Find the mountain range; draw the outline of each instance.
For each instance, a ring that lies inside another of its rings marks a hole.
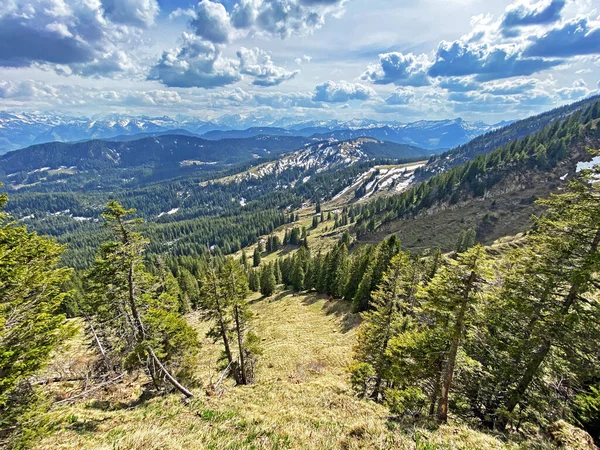
[[[262,135],[314,137],[318,139],[334,138],[340,141],[360,137],[370,137],[380,140],[412,145],[432,150],[447,149],[466,143],[475,137],[505,125],[505,122],[491,125],[480,122],[468,122],[461,119],[416,122],[412,123],[390,122],[356,119],[344,122],[336,120],[324,121],[294,119],[290,118],[275,119],[270,117],[255,117],[236,115],[224,116],[214,120],[203,120],[191,117],[136,117],[117,115],[89,118],[37,113],[15,113],[0,111],[0,154],[32,145],[50,142],[67,142],[98,139],[128,140],[167,134],[185,134],[201,136],[207,139],[244,138]]]

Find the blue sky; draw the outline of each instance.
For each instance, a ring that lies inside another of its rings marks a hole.
[[[169,0],[0,0],[0,109],[15,111],[53,111],[75,115],[121,113],[157,116],[182,114],[208,118],[229,114],[313,118],[369,118],[399,121],[456,117],[491,122],[522,117],[599,92],[600,72],[600,4],[595,0],[304,0],[203,0],[199,2]]]

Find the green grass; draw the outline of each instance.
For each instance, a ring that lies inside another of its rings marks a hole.
[[[257,370],[257,384],[238,388],[229,383],[222,396],[208,396],[202,388],[195,389],[196,398],[186,406],[178,394],[141,401],[140,380],[132,376],[108,392],[98,391],[89,398],[74,405],[57,407],[50,412],[51,432],[34,448],[39,449],[148,450],[179,449],[409,449],[517,449],[517,444],[505,444],[497,437],[475,431],[460,425],[436,426],[430,423],[396,422],[391,420],[386,407],[355,398],[350,389],[346,368],[350,360],[359,317],[351,312],[347,302],[330,300],[313,294],[295,295],[283,292],[269,299],[254,297],[252,307],[255,314],[255,330],[261,338],[264,352]],[[217,360],[221,347],[205,339],[204,346],[198,361],[197,374],[204,386],[218,378]],[[189,321],[203,334],[208,326],[192,314]],[[72,353],[74,359],[82,357]]]

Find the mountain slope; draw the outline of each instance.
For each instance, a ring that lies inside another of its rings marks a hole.
[[[149,137],[129,142],[116,142],[104,140],[97,140],[74,143],[55,142],[33,146],[0,156],[0,174],[8,174],[26,171],[31,171],[46,167],[54,168],[75,166],[81,170],[100,170],[110,168],[128,168],[147,165],[159,165],[177,167],[187,164],[217,163],[230,164],[283,153],[303,146],[310,139],[299,137],[271,137],[261,136],[245,139],[229,139],[213,141],[191,136],[168,135],[166,136]]]
[[[432,159],[427,165],[422,174],[426,176],[444,171],[473,159],[478,155],[487,153],[509,142],[532,134],[542,129],[553,122],[562,120],[575,112],[596,104],[600,96],[594,96],[587,99],[568,105],[548,111],[542,114],[517,121],[507,126],[495,130],[478,137],[465,144]]]
[[[405,235],[405,245],[424,248],[438,245],[447,250],[457,235],[447,232],[451,230],[474,228],[482,242],[488,243],[493,239],[527,229],[531,215],[537,211],[533,203],[536,198],[546,196],[575,174],[582,166],[582,162],[592,159],[587,149],[600,149],[600,100],[579,109],[557,124],[550,124],[538,132],[523,139],[513,141],[487,154],[481,154],[471,161],[436,175],[423,182],[418,182],[401,194],[369,204],[366,216],[377,222],[375,235],[368,233],[364,218],[357,225],[357,232],[366,241],[377,241],[385,235],[396,232]]]
[[[228,182],[262,178],[269,175],[280,175],[287,171],[294,174],[286,177],[287,181],[293,185],[300,180],[307,181],[311,175],[338,170],[361,162],[365,162],[375,159],[389,158],[394,160],[409,161],[426,159],[432,152],[409,145],[385,142],[370,138],[359,138],[341,142],[333,141],[324,141],[308,145],[301,149],[275,160],[261,164],[246,171],[223,179]]]

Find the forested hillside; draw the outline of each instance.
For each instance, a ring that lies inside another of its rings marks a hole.
[[[600,147],[600,103],[596,100],[524,137],[511,141],[419,183],[424,170],[419,149],[362,138],[346,142],[315,143],[275,159],[145,183],[131,189],[79,188],[72,190],[38,184],[0,196],[0,292],[3,306],[0,310],[0,443],[9,448],[312,448],[405,448],[592,449],[599,440],[600,336],[595,325],[599,313],[600,169],[591,162]],[[404,158],[389,158],[404,150]]]

